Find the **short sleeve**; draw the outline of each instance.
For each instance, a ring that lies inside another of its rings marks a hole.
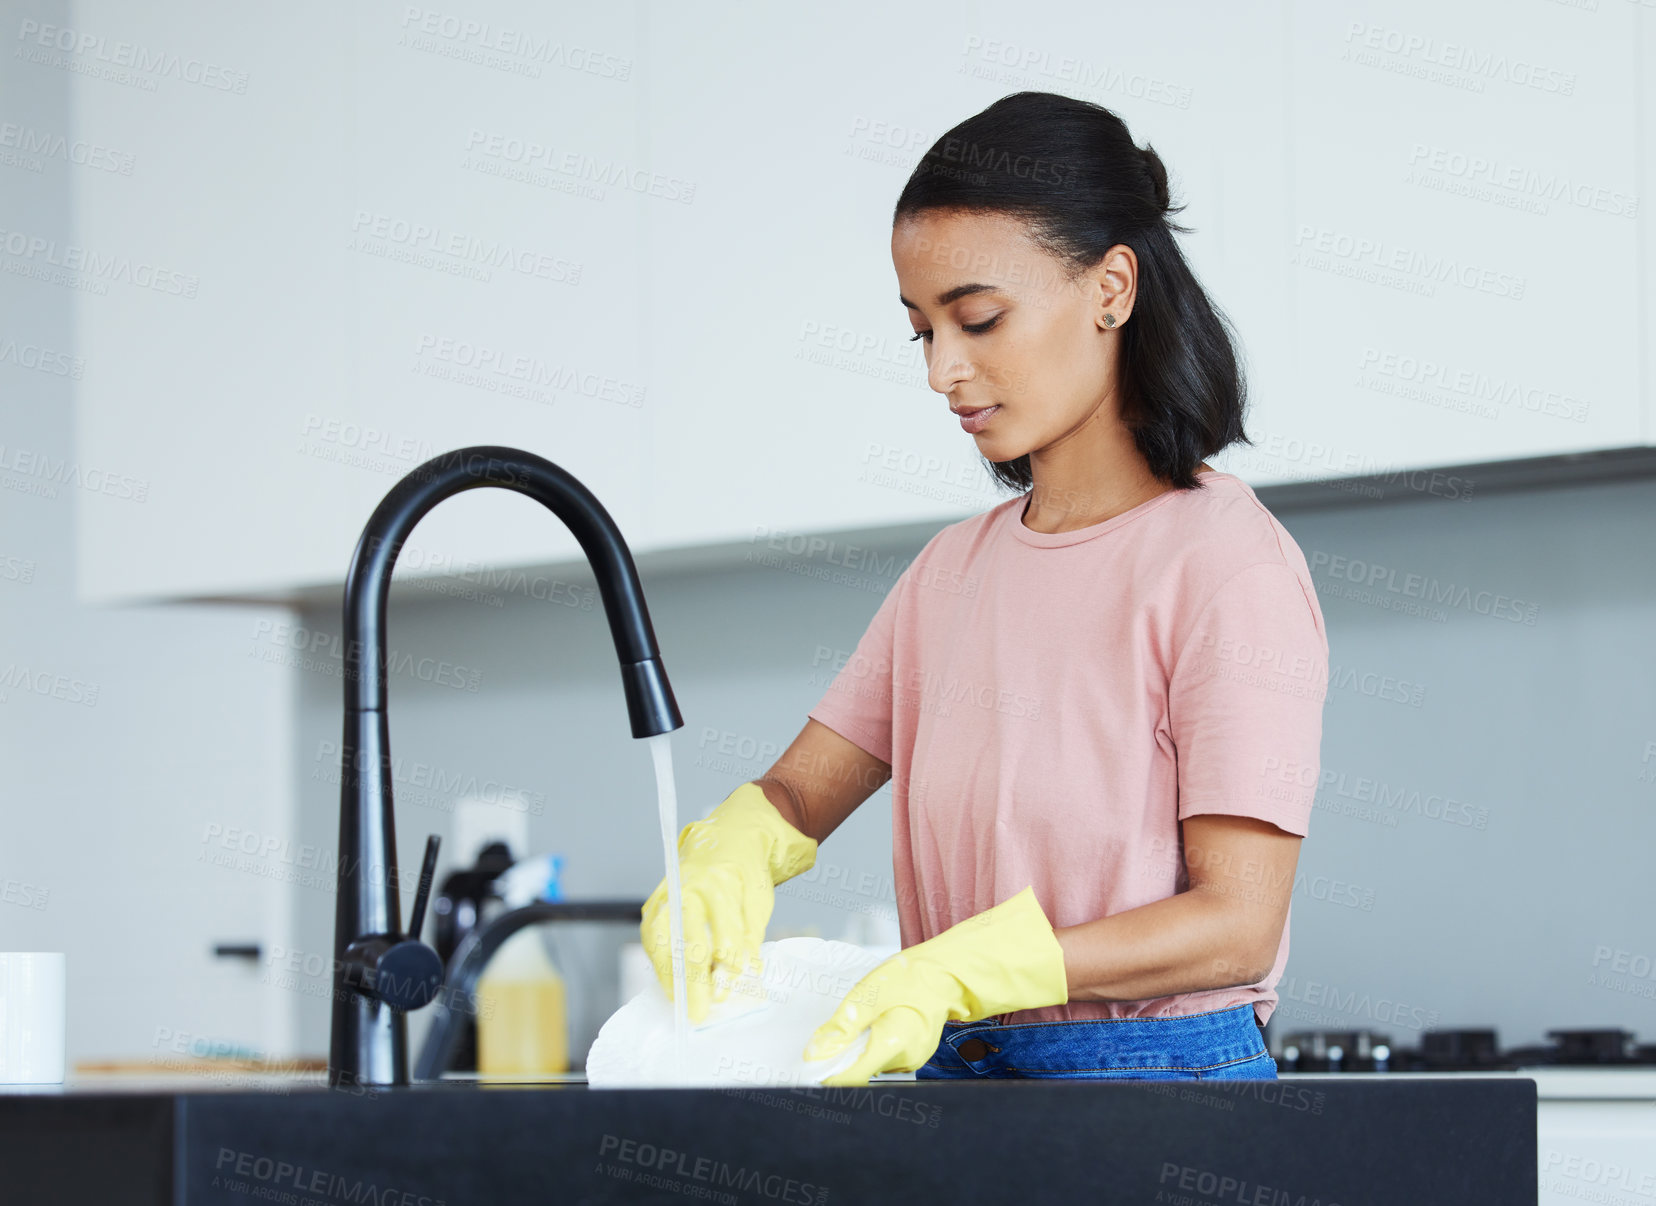
[[[1322,713],[1328,678],[1328,646],[1321,613],[1311,587],[1286,563],[1259,563],[1232,575],[1204,607],[1178,651],[1169,686],[1169,726],[1178,764],[1178,817],[1212,813],[1257,817],[1300,837],[1307,834],[1319,774]]]
[[[893,644],[897,605],[909,578],[906,570],[885,596],[854,651],[833,678],[824,695],[807,716],[822,723],[883,762],[891,764],[893,732]]]

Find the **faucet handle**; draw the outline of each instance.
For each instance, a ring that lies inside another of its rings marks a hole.
[[[435,950],[416,940],[384,935],[373,935],[348,945],[344,953],[343,980],[345,987],[373,1000],[379,1001],[400,1012],[410,1012],[424,1006],[438,995],[443,981],[443,965]]]
[[[416,1010],[435,998],[442,984],[443,966],[437,952],[419,940],[434,877],[440,838],[435,833],[428,837],[407,935],[369,935],[348,945],[344,953],[344,982],[347,987],[402,1012]]]
[[[440,840],[438,834],[430,834],[428,838],[411,913],[407,937],[417,940],[420,935],[434,878]]]

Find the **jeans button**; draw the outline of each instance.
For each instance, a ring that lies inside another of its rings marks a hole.
[[[979,1038],[970,1038],[961,1042],[956,1049],[960,1057],[969,1062],[979,1061],[986,1057],[991,1049],[985,1041]]]

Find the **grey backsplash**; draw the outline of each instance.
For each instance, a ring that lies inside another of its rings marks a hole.
[[[1332,645],[1320,789],[1293,903],[1290,958],[1272,1030],[1376,1028],[1411,1046],[1425,1027],[1496,1026],[1504,1046],[1538,1042],[1550,1027],[1625,1026],[1656,1043],[1656,875],[1656,482],[1646,480],[1278,513],[1311,562]],[[447,834],[457,795],[528,791],[532,850],[564,854],[567,897],[645,896],[663,873],[653,772],[647,746],[630,737],[609,628],[589,582],[529,574],[411,588],[393,602],[389,646],[405,658],[390,685],[400,864],[413,869],[427,832]],[[642,574],[655,629],[686,725],[672,736],[681,822],[703,815],[738,784],[767,770],[824,690],[836,655],[853,649],[893,575],[758,559],[733,569]],[[880,789],[823,847],[809,882],[783,886],[772,927],[848,937],[869,913],[890,913],[890,787]],[[336,843],[340,680],[325,669],[302,673],[299,765],[302,839],[331,851]],[[636,937],[621,927],[580,945],[608,974],[576,1025],[576,1055],[614,1002],[613,944]],[[333,895],[301,889],[299,928],[306,950],[330,949]],[[303,612],[321,664],[336,664],[337,607]],[[327,1049],[325,996],[302,998],[301,1050]],[[922,546],[919,539],[898,554],[897,569]]]

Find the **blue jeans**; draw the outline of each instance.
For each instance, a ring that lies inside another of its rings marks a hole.
[[[916,1073],[916,1079],[1041,1078],[1185,1080],[1234,1079],[1277,1079],[1277,1067],[1266,1047],[1251,1003],[1229,1009],[1170,1017],[1083,1020],[1003,1025],[993,1018],[966,1023],[946,1022],[937,1052]]]

